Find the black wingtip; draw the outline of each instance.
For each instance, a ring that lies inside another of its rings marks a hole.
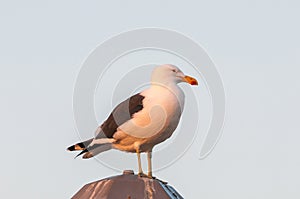
[[[78,143],[76,144],[75,144],[67,148],[68,151],[74,151],[83,150],[87,147],[83,144],[85,143]]]
[[[75,150],[75,146],[73,145],[69,147],[65,150],[70,151],[74,151]]]
[[[79,156],[89,151],[86,149],[82,151],[73,158],[75,159]]]

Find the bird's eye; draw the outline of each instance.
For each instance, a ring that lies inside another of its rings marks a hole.
[[[176,70],[174,69],[171,70],[174,72],[176,72]]]

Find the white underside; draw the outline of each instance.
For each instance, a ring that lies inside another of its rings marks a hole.
[[[167,130],[170,129],[174,129],[177,127],[182,111],[184,104],[184,95],[181,89],[176,85],[171,87],[153,86],[146,90],[141,93],[145,97],[143,101],[143,109],[140,111],[134,114],[132,119],[119,126],[118,131],[114,134],[113,138],[116,143],[116,140],[118,144],[112,144],[114,148],[121,150],[128,151],[135,151],[142,147],[144,151],[145,150],[151,150],[153,146],[163,141],[171,136],[174,130]],[[104,142],[111,143],[111,139],[107,140],[103,140]]]

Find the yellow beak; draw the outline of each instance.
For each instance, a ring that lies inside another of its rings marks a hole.
[[[198,83],[196,79],[192,77],[188,76],[185,76],[183,79],[184,81],[192,85],[198,85]]]

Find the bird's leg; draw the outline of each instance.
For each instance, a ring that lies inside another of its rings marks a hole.
[[[148,175],[146,177],[153,179],[156,179],[164,184],[167,184],[167,182],[163,181],[159,179],[158,179],[152,175],[152,151],[148,151],[147,153],[148,167]]]
[[[149,178],[153,178],[152,173],[152,151],[148,151],[147,153],[148,167],[148,176]]]
[[[143,176],[145,175],[142,170],[141,160],[140,151],[135,152],[137,153],[138,161],[138,167],[139,171],[138,172],[138,176],[142,177]]]

